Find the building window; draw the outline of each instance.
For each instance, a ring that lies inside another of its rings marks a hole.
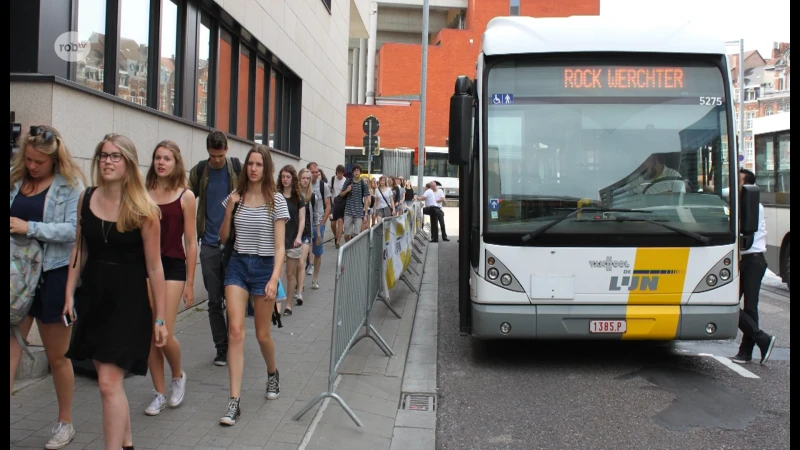
[[[784,108],[784,112],[790,112],[790,102],[786,102]]]
[[[211,22],[206,16],[202,16],[199,28],[199,37],[197,55],[197,73],[198,85],[196,103],[197,101],[196,115],[195,119],[199,124],[209,126],[207,102],[208,98],[206,86],[209,82],[210,69],[211,35]]]
[[[251,51],[245,47],[240,45],[238,79],[237,114],[237,135],[244,138],[248,138],[248,126],[250,121],[249,114],[249,102],[250,98],[249,91],[250,83],[250,69]]]
[[[750,89],[746,90],[746,101],[753,101],[757,100],[758,96],[757,93],[757,89]]]
[[[279,85],[279,74],[272,68],[270,75],[269,95],[268,132],[268,146],[272,148],[277,148],[276,143],[275,135],[277,127],[277,112],[279,109],[278,93],[282,91]]]
[[[265,108],[266,66],[265,61],[258,57],[256,66],[255,87],[254,126],[254,141],[260,144],[264,144],[264,136]]]
[[[332,11],[332,1],[330,0],[322,0],[323,5],[324,4],[330,14]]]
[[[753,162],[755,157],[754,150],[754,143],[752,139],[748,139],[750,140],[745,140],[745,160],[748,164]]]
[[[82,85],[96,90],[103,91],[103,84],[105,28],[106,16],[106,0],[81,0],[78,4],[78,34],[81,44],[88,46],[89,50],[80,53],[76,64],[75,81]]]
[[[149,0],[120,0],[120,33],[118,59],[117,63],[119,80],[118,96],[124,99],[129,99],[135,103],[139,103],[137,93],[139,91],[146,91],[147,85],[147,59],[149,43],[149,30],[150,4]]]
[[[773,107],[771,106],[767,106],[765,110],[765,116],[771,116],[773,113]]]
[[[509,15],[512,16],[519,16],[520,14],[520,0],[510,0],[510,10]]]
[[[177,34],[177,27],[178,7],[174,0],[162,0],[161,5],[161,29],[159,61],[160,65],[159,81],[158,110],[170,114],[175,114],[175,102],[174,93],[176,74]]]
[[[226,132],[230,132],[231,92],[232,61],[233,39],[229,33],[222,29],[219,30],[217,73],[216,100],[216,128]]]
[[[746,111],[748,112],[745,112],[745,130],[752,130],[753,121],[755,117],[755,112],[750,111]]]

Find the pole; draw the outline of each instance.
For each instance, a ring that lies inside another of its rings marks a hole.
[[[425,151],[425,126],[426,96],[427,68],[429,31],[429,0],[424,0],[423,5],[422,53],[421,70],[420,101],[419,126],[419,150],[417,166],[418,180],[417,195],[423,195],[423,182]]]
[[[370,119],[369,123],[368,142],[367,148],[368,158],[368,184],[371,179],[371,170],[373,155],[373,150],[371,146],[373,132],[372,134],[372,122]]]
[[[745,115],[744,107],[745,91],[744,68],[744,42],[742,38],[739,41],[740,46],[739,59],[739,110],[739,151],[737,154],[737,161],[739,152],[743,155],[745,154],[745,139],[744,135]]]

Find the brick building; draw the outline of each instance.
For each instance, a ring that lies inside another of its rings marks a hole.
[[[790,44],[775,42],[769,59],[764,58],[755,50],[744,53],[744,78],[745,100],[744,104],[745,124],[744,130],[745,146],[739,153],[744,156],[743,167],[754,171],[756,157],[752,129],[753,120],[757,118],[790,111]],[[739,78],[738,54],[728,56],[734,90],[736,115],[735,123],[738,128],[740,107],[738,102],[740,85]]]
[[[362,121],[366,117],[374,114],[380,121],[381,148],[414,148],[418,145],[421,45],[417,44],[421,36],[422,0],[381,0],[373,3],[370,14],[371,39],[351,40],[350,63],[350,103],[347,108],[346,146],[359,148],[362,144]],[[572,15],[600,15],[600,0],[575,0],[566,2],[558,0],[431,0],[430,5],[426,119],[426,146],[443,147],[447,145],[449,101],[457,75],[474,76],[483,33],[488,22],[494,17],[513,15],[540,17],[564,17]]]

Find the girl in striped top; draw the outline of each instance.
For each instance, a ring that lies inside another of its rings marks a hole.
[[[279,376],[276,364],[274,343],[270,333],[271,321],[285,253],[284,241],[285,223],[289,216],[285,199],[276,190],[274,179],[274,167],[268,147],[256,144],[247,154],[246,164],[236,189],[222,203],[226,209],[219,235],[221,243],[226,243],[231,235],[231,223],[233,219],[235,235],[232,255],[228,263],[224,283],[228,317],[229,348],[228,359],[230,386],[230,398],[227,410],[219,422],[223,425],[233,426],[240,415],[240,399],[244,360],[245,310],[250,294],[254,301],[256,335],[268,370],[266,396],[269,401],[279,397]]]

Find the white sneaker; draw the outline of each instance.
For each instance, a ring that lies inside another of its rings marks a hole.
[[[320,287],[318,281],[314,280],[311,285],[311,289],[316,290],[320,289]]]
[[[68,445],[73,440],[75,433],[74,427],[71,423],[57,422],[52,430],[52,435],[44,447],[47,449],[60,449]]]
[[[306,274],[309,275],[313,275],[314,269],[314,265],[312,264],[313,265],[309,265],[306,271]]]
[[[167,401],[165,396],[161,394],[156,392],[155,397],[149,406],[145,410],[145,414],[149,416],[154,416],[159,415],[161,411],[165,409],[167,405]]]
[[[182,371],[181,377],[178,379],[173,379],[172,384],[171,395],[169,403],[169,407],[178,407],[182,402],[184,398],[187,378],[185,371]]]

